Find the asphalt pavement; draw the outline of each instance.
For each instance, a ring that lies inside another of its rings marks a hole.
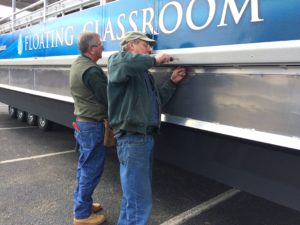
[[[72,130],[62,126],[56,125],[53,131],[47,132],[41,131],[37,127],[12,119],[8,115],[6,105],[0,103],[0,225],[68,225],[73,223],[73,205],[72,198],[75,185],[76,166],[78,154],[75,150],[75,143]],[[300,212],[281,206],[198,175],[190,173],[155,159],[153,175],[153,209],[149,225],[274,225],[300,225]],[[94,201],[101,202],[104,206],[103,214],[108,218],[104,225],[111,225],[116,224],[122,194],[119,179],[119,166],[115,149],[108,149],[105,167],[101,181],[94,194]]]

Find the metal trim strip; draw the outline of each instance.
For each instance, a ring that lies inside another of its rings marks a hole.
[[[72,97],[71,97],[60,95],[49,93],[34,90],[18,87],[16,87],[8,85],[0,84],[0,88],[7,89],[13,91],[29,94],[33,95],[47,98],[57,100],[63,101],[69,103],[74,103],[74,101]]]
[[[183,117],[166,114],[162,114],[161,121],[187,127],[220,134],[250,140],[263,143],[284,147],[291,148],[291,149],[300,150],[300,138],[296,137],[291,137],[278,134],[264,132],[255,130],[255,129],[235,127],[221,124],[202,121],[189,118],[183,118]]]
[[[225,45],[221,46],[201,47],[177,49],[166,49],[154,51],[154,53],[164,52],[173,56],[174,60],[169,64],[201,65],[244,64],[275,64],[284,65],[288,64],[299,65],[298,57],[300,48],[300,40],[295,40],[291,41],[287,41],[269,42],[249,44]],[[69,56],[36,57],[32,58],[4,59],[0,61],[1,65],[70,65],[78,55],[71,55]],[[108,51],[103,53],[103,57],[97,63],[101,65],[106,65],[108,57],[116,51]]]

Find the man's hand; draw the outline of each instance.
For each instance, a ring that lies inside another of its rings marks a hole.
[[[160,53],[156,55],[155,56],[156,64],[159,65],[165,63],[167,63],[173,60],[173,58],[169,55],[164,53]]]
[[[173,81],[176,84],[183,80],[186,75],[186,68],[181,67],[177,67],[173,72],[171,76],[172,83]]]

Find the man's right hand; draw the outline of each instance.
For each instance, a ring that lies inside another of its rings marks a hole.
[[[170,55],[163,53],[157,53],[159,54],[155,55],[156,64],[159,65],[165,63],[167,63],[173,60],[173,59]]]

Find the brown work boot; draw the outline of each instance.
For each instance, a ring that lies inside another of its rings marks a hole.
[[[102,210],[103,208],[101,204],[99,203],[93,203],[92,206],[92,212],[95,213],[96,213]]]
[[[102,224],[105,220],[105,217],[102,215],[91,214],[88,218],[82,219],[78,219],[74,218],[74,225],[98,225]]]

